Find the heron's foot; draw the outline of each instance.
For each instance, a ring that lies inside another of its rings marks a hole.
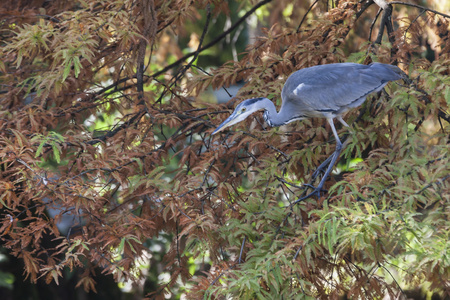
[[[311,189],[315,189],[315,187],[313,185],[309,184],[303,184],[303,186],[305,186]]]
[[[317,195],[317,196],[319,200],[321,196],[321,192],[326,192],[328,191],[324,189],[323,190],[321,186],[317,187],[317,188],[310,184],[304,184],[304,186],[305,186],[312,189],[313,191],[302,197],[296,200],[296,201],[291,204],[291,206],[296,205],[296,204],[314,196]]]
[[[325,168],[320,168],[320,167],[316,169],[312,175],[312,179],[314,180],[318,177],[320,173],[325,173],[325,169],[324,171]]]
[[[332,161],[334,155],[335,155],[334,153],[329,157],[318,167],[317,168],[312,175],[312,180],[314,180],[318,177],[320,173],[326,173],[326,169],[328,168],[331,161]]]
[[[305,184],[303,185],[313,190],[310,194],[311,195],[317,195],[318,199],[319,198],[321,197],[321,193],[325,194],[328,190],[322,188],[322,186],[314,187],[313,185],[309,184]]]
[[[322,195],[328,192],[328,190],[324,189],[320,188],[322,187],[318,187],[314,189],[313,194],[313,195],[315,194],[319,200],[321,196],[322,191],[323,193]]]

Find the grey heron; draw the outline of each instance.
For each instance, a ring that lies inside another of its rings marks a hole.
[[[295,72],[288,77],[281,92],[282,103],[279,113],[271,100],[262,97],[245,100],[236,106],[234,112],[211,134],[213,135],[232,125],[244,120],[253,113],[260,110],[264,110],[264,118],[268,125],[272,127],[284,125],[297,120],[314,117],[326,118],[331,127],[336,140],[336,149],[332,156],[324,163],[329,166],[315,191],[319,196],[323,186],[342,150],[342,145],[334,125],[333,119],[337,118],[344,126],[350,127],[341,117],[345,112],[362,104],[370,93],[380,91],[387,83],[404,78],[404,73],[397,67],[389,64],[375,63],[368,65],[353,63],[336,63],[334,64],[320,65],[302,69]],[[319,168],[323,168],[323,163]]]

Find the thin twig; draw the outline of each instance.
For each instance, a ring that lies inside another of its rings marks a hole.
[[[192,65],[192,67],[194,67],[198,69],[207,75],[212,76],[213,76],[212,74],[206,71],[202,68],[196,65]],[[233,96],[234,95],[231,95],[227,89],[223,86],[222,87],[222,88],[227,94],[231,99]]]
[[[315,2],[309,7],[307,11],[304,15],[302,19],[297,28],[296,33],[299,33],[301,27],[307,16],[312,9],[319,0],[315,0]]]
[[[391,277],[396,284],[397,286],[400,290],[403,295],[406,299],[406,295],[405,293],[395,278],[387,268],[382,265],[383,264],[378,263],[378,265],[386,271]]]
[[[373,32],[373,28],[382,10],[380,7],[374,19],[371,24],[369,32],[369,36],[368,40],[370,41],[371,40],[372,32]]]
[[[242,263],[242,256],[244,247],[246,240],[246,238],[245,235],[242,243],[239,257],[238,262],[238,263]]]
[[[405,31],[404,34],[404,38],[406,41],[406,37],[407,33],[411,27],[417,20],[418,19],[427,11],[423,10],[413,19],[415,20],[412,20],[408,27]]]
[[[302,246],[300,246],[293,258],[293,260],[297,260],[296,259],[302,249]]]
[[[398,1],[391,1],[393,2],[389,2],[389,4],[396,4],[408,6],[419,8],[424,10],[429,11],[435,14],[440,15],[447,18],[450,18],[450,15],[445,14],[437,11],[420,5],[409,3]]]

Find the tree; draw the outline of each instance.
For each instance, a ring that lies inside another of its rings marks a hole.
[[[449,106],[450,100],[448,15],[432,9],[396,1],[349,1],[298,3],[292,0],[231,3],[224,1],[112,1],[69,1],[2,3],[0,148],[1,172],[0,178],[1,236],[3,251],[23,261],[24,274],[31,282],[60,283],[68,272],[78,272],[77,285],[89,290],[98,290],[99,273],[112,276],[116,282],[148,280],[144,293],[153,298],[178,297],[185,291],[190,299],[235,297],[240,298],[350,298],[401,297],[417,285],[443,297],[450,294],[449,225]],[[207,87],[222,88],[243,79],[247,82],[234,100],[266,95],[279,105],[281,88],[287,76],[297,69],[320,64],[346,61],[368,63],[375,61],[398,64],[411,78],[405,82],[392,85],[346,116],[353,129],[338,132],[348,140],[335,174],[327,183],[328,192],[320,198],[306,197],[314,169],[333,152],[332,134],[321,119],[308,120],[273,129],[266,128],[260,115],[213,139],[210,132],[228,115],[236,100],[222,106],[201,101]],[[268,27],[238,58],[209,71],[198,65],[210,48],[226,45],[224,41],[240,38],[237,33],[255,12]],[[222,32],[211,29],[220,17],[235,21]],[[176,43],[178,36],[190,37],[189,49]],[[154,275],[155,268],[162,268],[168,277]],[[240,8],[238,19],[228,8]]]

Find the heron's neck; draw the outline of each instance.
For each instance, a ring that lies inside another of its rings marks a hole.
[[[285,122],[281,119],[283,119],[277,111],[275,106],[272,101],[266,98],[264,98],[261,100],[265,110],[264,113],[264,118],[268,125],[272,127],[280,126],[285,124]]]

